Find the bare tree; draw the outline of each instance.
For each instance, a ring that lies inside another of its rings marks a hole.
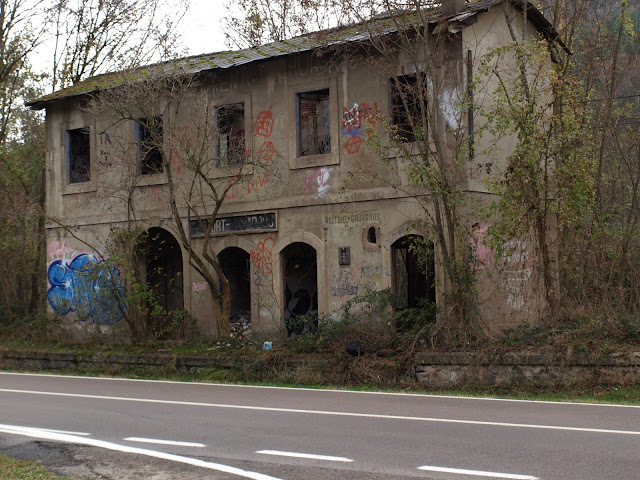
[[[226,104],[224,95],[216,92],[214,87],[198,76],[163,76],[159,78],[132,80],[127,73],[127,81],[116,88],[104,90],[92,98],[86,110],[105,128],[117,149],[113,156],[115,162],[119,161],[118,176],[101,180],[101,188],[109,198],[121,198],[120,209],[126,209],[128,228],[134,230],[140,226],[148,209],[138,195],[144,175],[155,175],[162,178],[153,206],[170,213],[171,230],[187,253],[191,267],[203,277],[209,288],[213,313],[208,320],[208,335],[228,336],[231,307],[231,297],[229,283],[213,248],[216,222],[226,200],[240,184],[253,182],[256,177],[272,174],[278,156],[273,152],[250,152],[246,145],[243,107],[237,104]],[[132,124],[138,130],[137,139],[130,134]]]
[[[62,88],[99,73],[130,68],[171,57],[180,52],[176,27],[184,14],[188,5],[188,0],[173,2],[162,0],[60,0],[54,8],[55,48],[53,56],[52,90]]]

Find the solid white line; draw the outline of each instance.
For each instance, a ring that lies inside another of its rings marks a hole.
[[[10,389],[0,389],[1,392],[79,398],[158,404],[178,405],[243,410],[320,415],[345,417],[368,418],[443,423],[491,426],[551,430],[630,435],[640,435],[640,431],[633,431],[561,426],[511,423],[440,418],[358,413],[300,409],[223,404],[152,399],[90,395]]]
[[[67,434],[71,435],[84,436],[89,436],[90,434],[91,433],[79,432],[69,431],[52,429],[44,428],[38,428],[41,430],[54,433]]]
[[[145,443],[178,446],[192,447],[203,448],[207,446],[201,443],[197,443],[177,441],[166,440],[145,438],[137,437],[127,437],[122,440],[133,442]]]
[[[517,399],[508,399],[489,397],[482,397],[455,395],[445,395],[393,392],[380,392],[339,389],[306,388],[302,387],[288,387],[211,383],[158,380],[134,379],[107,377],[80,376],[66,375],[9,372],[0,372],[0,375],[28,376],[93,380],[123,382],[153,383],[164,384],[192,385],[208,387],[221,387],[234,388],[257,389],[283,390],[340,393],[359,395],[398,396],[433,398],[452,400],[463,400],[518,403],[546,404],[562,406],[578,406],[624,408],[640,409],[640,405],[613,404],[607,403],[570,402]]]
[[[514,480],[539,480],[538,477],[533,477],[529,475],[516,475],[512,473],[484,472],[477,470],[464,470],[460,468],[432,467],[426,465],[423,467],[418,467],[418,470],[425,470],[431,472],[454,473],[461,475],[473,475],[477,477],[506,478]]]
[[[7,425],[0,425],[0,432],[50,440],[94,446],[120,452],[138,454],[156,458],[168,460],[235,475],[254,480],[283,480],[278,478],[229,466],[188,457],[181,456],[162,452],[126,446],[100,440],[71,435],[59,434],[35,428]]]
[[[340,462],[344,462],[346,463],[355,461],[353,459],[345,458],[346,457],[329,456],[313,454],[302,453],[288,452],[284,451],[264,450],[259,451],[255,453],[276,456],[281,456],[299,458],[311,459],[327,461]]]

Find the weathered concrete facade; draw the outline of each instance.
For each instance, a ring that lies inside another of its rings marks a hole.
[[[205,73],[216,106],[228,107],[216,115],[229,124],[229,135],[212,146],[212,163],[223,148],[230,160],[236,142],[243,142],[242,149],[258,160],[228,192],[214,227],[214,250],[231,284],[233,312],[249,311],[254,330],[281,329],[289,316],[331,312],[356,295],[387,288],[412,299],[425,296],[439,302],[447,286],[438,258],[425,274],[407,248],[411,235],[421,235],[438,243],[432,232],[417,230],[417,221],[429,213],[417,198],[429,193],[412,185],[404,162],[390,151],[386,162],[374,148],[364,143],[368,128],[384,133],[381,117],[391,113],[390,74],[359,52],[340,60],[331,49],[321,54],[309,48],[222,67],[209,67]],[[115,124],[108,118],[95,118],[82,109],[87,93],[62,95],[35,102],[34,106],[47,108],[47,195],[48,221],[49,304],[73,325],[80,319],[107,326],[120,323],[122,304],[94,305],[93,292],[110,285],[83,277],[82,267],[106,255],[114,231],[133,223],[157,241],[148,248],[162,251],[153,257],[171,278],[160,286],[167,310],[189,309],[203,332],[214,334],[213,300],[201,275],[189,264],[189,253],[179,244],[167,201],[168,189],[166,172],[155,172],[151,163],[128,171],[122,159],[138,155],[143,136],[133,121]],[[468,226],[479,233],[469,247],[480,261],[478,268],[481,314],[487,324],[496,329],[535,319],[545,306],[531,271],[533,254],[524,240],[504,262],[515,264],[504,274],[494,274],[492,251],[481,242],[487,227],[479,223],[472,207],[488,201],[484,180],[497,159],[477,156],[469,160],[460,184],[469,197]],[[458,124],[456,100],[465,96],[472,61],[488,50],[511,41],[500,2],[480,2],[488,5],[470,11],[469,20],[451,24],[443,52],[437,53],[435,32],[433,38],[434,58],[441,59],[435,87],[441,106],[434,129],[445,141],[450,128],[469,129],[468,119]],[[184,117],[172,117],[170,101],[151,99],[167,136],[174,139],[172,174],[189,176],[179,168],[184,153],[180,146],[191,143],[196,134]],[[192,218],[185,216],[182,223],[197,250],[203,232]],[[234,178],[237,170],[231,161],[210,175],[222,183]],[[416,72],[410,59],[398,54],[395,76]],[[502,145],[506,156],[514,140],[506,138]],[[530,22],[532,36],[541,26]],[[428,28],[440,28],[438,21]]]

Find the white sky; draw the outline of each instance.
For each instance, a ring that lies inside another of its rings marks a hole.
[[[227,15],[223,0],[190,0],[191,6],[182,21],[180,30],[183,32],[182,40],[185,47],[189,50],[189,54],[195,55],[205,53],[210,53],[227,49],[225,42],[223,27],[222,22],[222,18]]]
[[[179,30],[182,37],[182,47],[187,50],[187,55],[193,55],[216,52],[228,49],[225,42],[222,18],[227,15],[227,10],[224,6],[225,0],[190,0],[190,7],[183,18],[179,26]],[[30,56],[30,60],[36,71],[50,72],[52,67],[53,41],[40,45],[35,54]]]

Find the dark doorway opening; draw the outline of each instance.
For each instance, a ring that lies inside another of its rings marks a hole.
[[[151,294],[146,303],[148,332],[159,339],[166,339],[175,337],[178,329],[181,325],[179,314],[184,308],[183,281],[183,266],[181,249],[176,239],[166,230],[159,228],[149,228],[143,246],[142,253],[145,275],[145,279]]]
[[[433,243],[417,235],[407,235],[395,241],[391,247],[392,254],[393,290],[394,294],[401,300],[397,308],[419,308],[428,303],[434,305],[436,301],[434,249]]]
[[[229,247],[222,250],[218,256],[218,261],[229,283],[231,308],[231,316],[230,320],[233,328],[234,324],[239,324],[239,328],[244,329],[250,325],[251,317],[251,293],[250,270],[250,254],[237,247]]]
[[[316,250],[309,245],[301,242],[296,242],[287,246],[281,253],[281,260],[284,267],[283,276],[285,303],[285,322],[288,335],[300,335],[314,329],[317,325],[318,302],[317,281],[317,259]]]

